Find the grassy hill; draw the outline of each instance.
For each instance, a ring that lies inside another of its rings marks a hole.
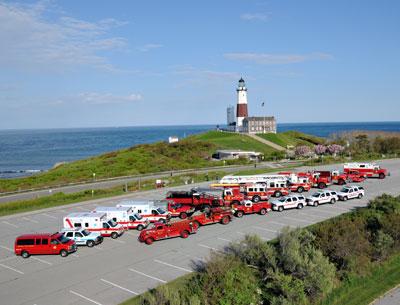
[[[296,131],[288,131],[275,134],[259,134],[257,135],[272,142],[283,147],[291,146],[304,145],[312,146],[317,144],[321,144],[325,142],[325,139]]]

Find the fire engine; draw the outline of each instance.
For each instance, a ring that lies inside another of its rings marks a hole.
[[[133,213],[132,207],[104,207],[98,206],[93,212],[103,213],[107,213],[107,217],[122,225],[127,229],[136,229],[140,231],[148,226],[150,222],[148,218],[143,217],[137,213]]]
[[[176,237],[188,238],[190,234],[197,232],[198,226],[196,226],[192,220],[185,219],[178,221],[165,223],[161,222],[156,222],[153,227],[148,229],[142,230],[138,238],[139,242],[144,242],[149,245],[153,243],[156,240],[166,239]]]
[[[228,224],[232,219],[232,210],[229,208],[213,208],[208,212],[201,213],[197,212],[190,217],[190,220],[192,220],[196,226],[205,225],[211,224],[220,223],[224,225]]]
[[[188,206],[193,207],[197,210],[208,210],[212,207],[224,205],[223,199],[219,196],[209,193],[197,190],[198,189],[193,189],[190,191],[171,191],[167,193],[166,198],[169,201],[180,204],[183,206]]]
[[[172,201],[167,203],[167,209],[171,216],[174,217],[178,217],[182,219],[186,219],[187,217],[191,215],[196,211],[195,207],[188,205],[177,203],[176,203]]]
[[[387,170],[382,168],[378,165],[374,163],[345,163],[344,166],[344,171],[345,173],[353,171],[357,171],[358,172],[362,175],[366,177],[377,177],[383,180],[386,176],[390,175]]]
[[[232,206],[233,212],[234,210],[234,215],[240,218],[241,217],[245,214],[251,214],[258,213],[262,215],[264,215],[269,211],[271,210],[271,205],[270,203],[265,201],[263,202],[259,202],[255,203],[249,200],[245,200],[245,201],[239,204],[235,204]]]
[[[307,173],[301,172],[294,173],[296,172],[280,172],[279,174],[288,176],[289,182],[289,187],[290,191],[295,192],[301,193],[305,191],[307,191],[306,192],[310,190],[312,186],[311,176]]]
[[[154,201],[139,201],[127,200],[123,201],[115,206],[118,207],[131,208],[133,213],[137,213],[144,218],[147,218],[151,222],[165,222],[171,217],[170,213],[166,211],[161,207],[156,206]]]
[[[120,237],[124,232],[124,227],[113,220],[108,218],[106,213],[82,212],[77,213],[71,213],[63,218],[63,224],[65,228],[75,228],[80,227],[89,231],[94,232],[99,232],[104,237],[110,236],[114,239]]]

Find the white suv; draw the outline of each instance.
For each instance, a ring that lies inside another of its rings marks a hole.
[[[347,186],[342,189],[338,194],[339,199],[345,201],[349,199],[353,199],[356,198],[361,199],[365,194],[363,187],[352,185],[354,186]]]
[[[306,200],[304,196],[300,195],[289,195],[287,196],[281,197],[280,199],[276,199],[271,202],[272,206],[272,209],[276,211],[283,211],[284,209],[288,209],[295,208],[302,209],[306,204]]]
[[[335,191],[329,190],[322,190],[316,192],[310,196],[309,195],[306,199],[307,205],[311,205],[315,207],[316,207],[320,204],[329,203],[334,204],[339,199],[337,194]]]

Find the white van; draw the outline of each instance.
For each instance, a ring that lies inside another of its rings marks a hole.
[[[147,219],[151,222],[165,222],[171,218],[171,214],[163,209],[163,208],[155,206],[154,201],[135,201],[123,201],[115,206],[118,207],[131,208],[133,212],[138,214]]]
[[[128,229],[135,229],[142,230],[148,226],[150,222],[148,218],[143,217],[137,213],[134,213],[131,207],[105,207],[99,206],[92,211],[95,213],[106,213],[108,218],[114,221]]]

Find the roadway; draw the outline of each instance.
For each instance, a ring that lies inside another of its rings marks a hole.
[[[211,250],[222,251],[232,241],[240,240],[247,234],[258,234],[262,239],[269,240],[274,239],[284,226],[297,227],[304,227],[347,212],[356,207],[366,206],[367,201],[383,193],[396,195],[400,194],[400,159],[378,162],[383,166],[389,169],[392,175],[384,180],[370,179],[362,183],[366,190],[366,195],[363,199],[324,205],[317,207],[306,207],[301,210],[290,210],[282,212],[270,212],[266,216],[256,215],[247,215],[240,219],[235,218],[233,222],[225,226],[218,224],[200,228],[197,234],[192,235],[187,239],[178,238],[155,242],[151,247],[137,241],[138,231],[129,231],[117,240],[107,239],[99,246],[92,248],[79,248],[78,252],[66,258],[58,256],[34,256],[24,259],[13,254],[13,243],[17,235],[32,232],[56,232],[62,224],[62,217],[73,211],[91,210],[98,205],[113,205],[118,202],[118,198],[103,199],[0,218],[0,298],[2,304],[13,305],[56,305],[76,304],[81,305],[114,305],[166,282],[193,271],[195,264],[206,260]],[[159,199],[163,197],[167,188],[132,194],[130,198],[148,198]],[[338,168],[338,165],[319,167],[329,169]],[[206,182],[197,185],[205,186]],[[335,185],[332,189],[339,189]],[[188,188],[193,185],[179,188]]]
[[[254,169],[254,164],[249,165],[236,166],[228,166],[198,169],[182,170],[166,172],[155,174],[148,174],[140,176],[114,178],[105,180],[101,180],[87,183],[76,184],[50,188],[51,187],[32,191],[24,191],[11,194],[0,193],[0,203],[4,203],[14,201],[32,199],[40,197],[47,196],[60,192],[67,193],[71,193],[89,190],[95,190],[115,187],[118,186],[122,186],[128,183],[136,182],[140,180],[153,180],[167,177],[170,175],[182,175],[190,173],[203,173],[217,171],[224,171],[228,173],[245,170]],[[293,162],[288,163],[282,162],[283,163],[273,162],[263,162],[257,164],[257,168],[278,168],[286,166],[289,164],[293,164]]]

